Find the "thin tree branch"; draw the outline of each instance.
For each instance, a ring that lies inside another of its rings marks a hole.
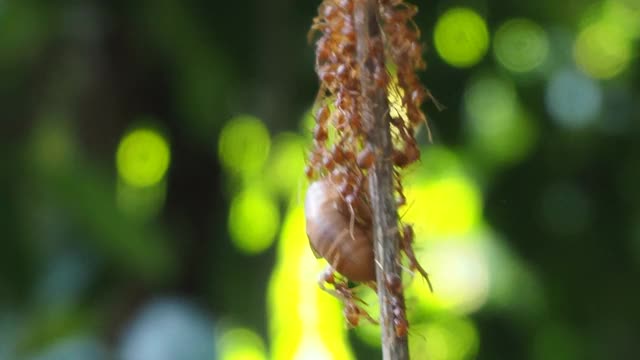
[[[382,332],[383,360],[409,360],[407,336],[397,336],[393,320],[392,295],[404,303],[404,293],[391,294],[386,285],[387,276],[400,275],[400,268],[397,261],[399,257],[399,249],[397,209],[394,199],[392,151],[387,95],[385,87],[377,86],[374,75],[376,70],[385,69],[384,51],[381,51],[382,37],[379,21],[377,0],[355,0],[354,9],[355,28],[357,39],[357,56],[360,67],[362,92],[361,107],[363,122],[366,127],[369,142],[375,150],[376,158],[374,166],[369,172],[369,190],[373,215],[373,231],[376,272],[377,288],[380,304],[380,324]]]

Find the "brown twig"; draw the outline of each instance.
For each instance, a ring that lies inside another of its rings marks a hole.
[[[400,275],[400,268],[398,264],[399,249],[397,209],[394,199],[392,149],[386,88],[377,86],[374,76],[377,67],[384,66],[385,62],[384,51],[376,51],[382,49],[382,37],[379,21],[377,0],[356,0],[354,6],[355,28],[357,40],[357,57],[361,70],[362,108],[362,118],[367,130],[367,140],[373,147],[377,155],[374,166],[369,173],[369,190],[373,216],[374,251],[375,255],[377,287],[380,305],[380,323],[382,335],[383,360],[402,360],[409,359],[407,336],[398,336],[393,323],[393,310],[391,297],[404,301],[403,293],[391,294],[385,285],[387,275]]]

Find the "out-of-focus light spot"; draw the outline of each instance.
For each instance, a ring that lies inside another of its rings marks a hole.
[[[122,335],[118,358],[124,360],[171,360],[175,359],[188,360],[216,359],[213,339],[214,333],[213,325],[206,314],[192,305],[180,299],[162,299],[145,306]]]
[[[538,24],[526,19],[512,19],[500,26],[496,33],[494,41],[494,53],[499,63],[507,69],[514,72],[528,72],[534,70],[544,63],[547,57],[549,49],[549,43],[545,32]]]
[[[346,336],[346,328],[340,304],[335,298],[318,288],[317,283],[318,275],[327,262],[316,260],[309,247],[304,228],[304,214],[301,206],[294,206],[288,213],[284,221],[278,246],[277,260],[268,289],[268,306],[270,337],[272,341],[271,348],[271,359],[293,359],[297,356],[305,359],[309,356],[328,354],[330,359],[345,360],[353,359]]]
[[[483,156],[485,161],[492,163],[500,163],[509,164],[518,162],[527,156],[534,147],[538,136],[537,128],[534,121],[530,118],[529,114],[519,111],[515,116],[506,121],[503,125],[492,130],[477,122],[472,122],[469,127],[472,138],[471,142],[475,155]]]
[[[465,318],[441,317],[425,325],[421,324],[410,328],[410,332],[417,333],[425,337],[414,336],[409,343],[409,349],[412,358],[421,359],[446,360],[459,360],[475,358],[477,352],[479,347],[479,339],[478,332],[473,323]]]
[[[450,310],[458,314],[468,314],[478,310],[486,303],[489,294],[490,280],[489,265],[486,252],[483,247],[486,240],[478,242],[472,242],[452,239],[450,242],[429,246],[428,250],[418,251],[418,259],[430,275],[434,289],[434,293],[430,292],[429,288],[419,281],[414,281],[410,287],[410,293],[416,294],[419,299],[426,299],[426,302],[420,303],[426,308],[432,308]]]
[[[165,138],[158,132],[149,128],[140,128],[132,131],[126,135],[119,144],[116,157],[118,172],[120,176],[127,184],[137,187],[145,187],[154,185],[161,181],[167,171],[170,161],[170,151],[169,146]]]
[[[511,162],[519,160],[531,150],[535,137],[535,129],[529,118],[519,110],[515,87],[511,82],[491,74],[486,74],[472,80],[465,93],[464,100],[464,105],[467,121],[467,128],[474,144],[477,149],[476,153],[485,153],[487,159],[493,162]]]
[[[532,342],[533,344],[532,359],[537,360],[552,359],[575,360],[587,358],[587,354],[581,350],[585,348],[576,333],[563,324],[557,323],[552,323],[540,328]]]
[[[507,127],[506,123],[515,115],[518,105],[516,92],[513,83],[493,75],[487,74],[474,79],[465,91],[464,100],[465,111],[469,117],[479,124],[476,126],[481,128],[486,132],[500,132],[501,128]]]
[[[582,128],[592,123],[598,116],[601,108],[602,98],[601,88],[592,80],[575,71],[569,70],[561,70],[552,75],[546,90],[545,99],[547,109],[554,119],[560,126],[571,129]]]
[[[623,28],[602,22],[589,25],[580,32],[576,40],[574,48],[574,54],[575,60],[579,68],[585,73],[593,78],[602,79],[609,79],[619,74],[627,68],[630,62],[632,53],[632,45]]]
[[[540,209],[542,223],[550,232],[562,237],[566,236],[577,235],[584,232],[591,219],[591,204],[589,199],[586,194],[575,186],[567,183],[560,183],[552,185],[545,189],[541,197]]]
[[[447,176],[458,175],[463,173],[463,165],[462,161],[458,155],[449,149],[436,145],[432,145],[425,149],[421,149],[421,165],[406,173],[405,178],[405,186],[418,185],[429,179],[441,178]],[[408,199],[410,205],[413,203],[412,199]]]
[[[257,334],[249,329],[239,328],[234,328],[223,333],[218,342],[218,348],[219,358],[222,360],[267,360],[266,348],[262,338]]]
[[[407,187],[405,193],[410,204],[402,221],[415,224],[416,232],[421,232],[430,237],[440,237],[464,234],[469,232],[480,220],[482,200],[479,188],[469,180],[461,176],[450,176],[429,181],[421,185]]]
[[[150,219],[158,215],[164,204],[166,193],[166,182],[162,181],[151,186],[143,187],[134,187],[120,180],[117,185],[116,198],[117,205],[120,211],[127,216],[133,219],[143,221]]]
[[[302,185],[305,181],[303,172],[305,161],[304,153],[307,143],[301,136],[291,133],[281,133],[275,137],[268,164],[265,170],[269,185],[282,196],[287,198],[299,191],[302,191]]]
[[[315,123],[315,118],[313,113],[313,109],[306,112],[305,113],[300,120],[299,127],[302,133],[305,134],[305,138],[311,139],[312,138],[313,130]]]
[[[600,13],[602,17],[601,21],[616,25],[625,30],[625,34],[636,39],[640,36],[640,23],[638,20],[640,17],[640,2],[637,0],[605,0],[602,5],[602,8]]]
[[[459,7],[450,9],[439,18],[435,26],[434,35],[434,41],[437,52],[442,57],[444,61],[455,67],[469,67],[474,65],[482,59],[487,51],[489,43],[489,33],[484,19],[474,11],[468,8]]]
[[[228,224],[232,242],[238,249],[248,254],[257,254],[265,250],[270,247],[274,240],[277,232],[280,219],[279,211],[276,202],[266,193],[257,187],[245,190],[234,197],[231,203],[229,214],[229,220]]]
[[[296,354],[294,355],[293,360],[332,360],[333,358],[324,345],[315,338],[304,338],[297,350]]]
[[[218,146],[218,154],[221,162],[227,170],[240,175],[247,176],[256,175],[262,168],[269,154],[270,145],[270,138],[269,133],[262,121],[255,117],[246,115],[242,115],[229,120],[221,131]]]

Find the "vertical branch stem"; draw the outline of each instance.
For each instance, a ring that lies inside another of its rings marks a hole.
[[[394,198],[392,152],[390,128],[388,115],[389,111],[386,88],[377,86],[374,76],[376,69],[385,71],[385,61],[378,12],[378,0],[354,0],[354,16],[357,41],[357,56],[360,69],[362,94],[361,101],[362,118],[367,131],[367,136],[377,155],[374,166],[369,172],[369,190],[373,215],[373,231],[377,287],[380,305],[380,323],[382,335],[383,360],[402,360],[409,359],[407,338],[397,336],[393,322],[393,312],[391,295],[386,285],[385,275],[400,275],[400,268],[397,261],[399,249],[397,209]],[[400,293],[392,295],[403,301],[404,294]]]

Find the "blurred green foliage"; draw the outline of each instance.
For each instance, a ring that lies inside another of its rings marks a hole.
[[[309,1],[99,0],[82,1],[0,0],[0,359],[330,359],[379,358],[379,328],[369,325],[347,332],[336,300],[316,289],[317,274],[324,264],[312,256],[304,231],[301,203],[307,183],[302,171],[310,134],[310,109],[317,90],[312,48],[305,36],[318,2]],[[423,160],[405,172],[408,206],[400,210],[404,220],[415,224],[418,256],[433,277],[436,293],[430,293],[424,281],[407,279],[411,350],[415,359],[629,359],[638,357],[640,249],[640,69],[637,61],[640,38],[640,0],[508,2],[508,1],[419,2],[418,23],[427,47],[428,70],[420,76],[446,110],[427,105],[434,142],[428,143],[425,129],[419,131]],[[362,295],[376,309],[372,291]]]

